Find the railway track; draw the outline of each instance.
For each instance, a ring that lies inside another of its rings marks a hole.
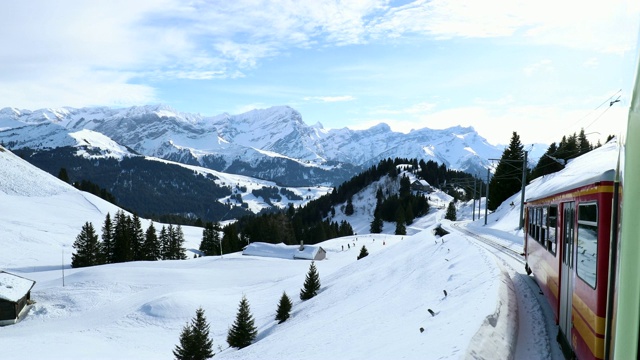
[[[525,263],[523,254],[508,247],[489,239],[474,233],[464,228],[458,225],[460,224],[452,223],[452,227],[464,234],[473,238],[478,241],[503,253],[509,256],[524,265]]]

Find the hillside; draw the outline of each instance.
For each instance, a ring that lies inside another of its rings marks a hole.
[[[252,212],[257,213],[264,209],[277,208],[284,209],[290,205],[299,206],[328,192],[331,188],[320,186],[298,188],[280,186],[273,182],[244,176],[225,173],[198,166],[193,166],[157,158],[141,156],[100,133],[88,129],[64,134],[64,146],[44,149],[38,151],[28,148],[16,149],[15,153],[40,168],[52,174],[58,174],[61,168],[66,169],[71,182],[89,181],[107,190],[115,196],[118,205],[135,212],[144,217],[150,217],[171,214],[204,221],[217,221],[240,217]],[[271,198],[264,194],[276,192]]]

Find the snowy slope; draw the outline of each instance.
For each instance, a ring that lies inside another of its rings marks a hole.
[[[4,247],[0,254],[0,268],[24,269],[59,269],[62,258],[66,264],[70,264],[73,243],[83,224],[88,221],[93,223],[96,229],[100,229],[107,213],[114,214],[119,208],[91,194],[80,191],[49,174],[36,168],[0,146],[0,238]],[[198,240],[201,236],[201,229],[185,227],[184,234]],[[142,223],[144,228],[148,227],[149,221],[143,219]]]

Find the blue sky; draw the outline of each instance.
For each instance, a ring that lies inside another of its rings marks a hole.
[[[640,2],[634,0],[594,1],[523,0],[455,1],[316,0],[312,1],[275,0],[193,1],[156,0],[72,1],[26,1],[0,3],[3,20],[0,24],[0,106],[33,110],[46,107],[123,106],[165,103],[179,111],[215,115],[225,112],[233,114],[276,105],[288,105],[300,111],[306,124],[322,123],[324,127],[362,129],[383,122],[402,132],[425,127],[439,129],[460,125],[473,127],[493,144],[506,144],[515,130],[525,142],[551,143],[584,127],[592,141],[622,133],[637,61]],[[618,98],[622,101],[609,106],[607,100]]]

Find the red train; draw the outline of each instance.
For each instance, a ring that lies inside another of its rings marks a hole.
[[[608,289],[610,272],[611,223],[617,224],[618,202],[616,175],[615,158],[609,163],[614,168],[590,169],[580,177],[571,180],[571,185],[557,186],[546,192],[539,192],[539,196],[527,200],[525,207],[525,251],[527,272],[532,273],[553,309],[559,329],[558,339],[567,358],[590,359],[604,359],[609,352],[612,316],[606,316],[612,311],[607,305],[613,303],[612,294]],[[567,181],[557,174],[558,184]]]

